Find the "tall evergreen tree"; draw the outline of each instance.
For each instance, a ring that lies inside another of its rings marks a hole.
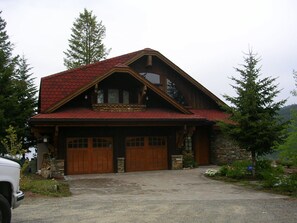
[[[69,69],[70,69],[96,62],[100,60],[105,58],[109,54],[110,48],[108,51],[102,42],[105,37],[105,33],[106,29],[101,20],[98,24],[95,15],[92,15],[92,11],[88,11],[87,9],[84,9],[84,12],[79,14],[79,16],[73,24],[71,38],[68,40],[69,44],[69,48],[64,53],[66,57],[64,59],[64,65]]]
[[[18,134],[22,136],[23,140],[23,147],[28,148],[32,144],[31,139],[31,135],[30,130],[28,124],[28,119],[33,116],[36,112],[37,104],[37,89],[34,83],[35,78],[32,78],[31,68],[27,62],[27,60],[24,55],[19,59],[17,66],[15,83],[17,90],[18,88],[17,95],[18,103],[19,105],[18,110],[22,112],[16,117],[18,125],[19,130]]]
[[[282,123],[278,114],[279,109],[283,106],[286,100],[275,102],[276,97],[280,91],[275,83],[276,78],[267,77],[260,80],[260,73],[261,69],[257,66],[260,60],[256,55],[250,52],[244,58],[245,64],[242,65],[242,68],[235,68],[240,75],[240,78],[233,77],[230,79],[236,83],[231,86],[236,90],[237,95],[233,97],[224,94],[224,98],[231,103],[231,106],[225,108],[230,115],[230,119],[233,124],[222,124],[223,130],[239,143],[240,146],[250,152],[251,154],[253,165],[255,167],[256,163],[256,158],[261,155],[267,154],[273,151],[275,146],[279,143],[282,142],[285,136],[284,131],[286,127],[286,123]],[[255,170],[253,167],[253,175]]]
[[[36,91],[30,71],[31,69],[27,64],[26,59],[15,56],[12,55],[13,45],[10,41],[5,29],[6,27],[6,22],[0,15],[0,139],[4,138],[7,130],[11,125],[15,129],[18,136],[24,140],[23,143],[24,148],[28,148],[27,144],[29,139],[30,131],[29,133],[28,122],[29,118],[33,115],[37,104]],[[6,149],[0,143],[0,154],[7,153]]]
[[[15,93],[14,82],[14,72],[18,57],[12,57],[13,44],[9,41],[9,37],[6,31],[6,22],[1,16],[2,10],[0,13],[0,137],[3,137],[5,135],[5,131],[11,123],[14,113],[15,108],[17,105],[17,98]],[[0,153],[4,153],[5,149],[0,144]]]

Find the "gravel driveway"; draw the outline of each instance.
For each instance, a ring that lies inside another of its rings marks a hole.
[[[118,174],[84,175],[70,176],[66,177],[70,184],[73,196],[65,198],[42,198],[42,197],[26,199],[22,205],[13,211],[12,223],[27,222],[94,222],[114,223],[123,222],[160,222],[164,223],[171,222],[190,222],[257,222],[265,223],[282,222],[286,223],[297,222],[297,200],[283,196],[256,191],[226,183],[208,179],[203,176],[206,168],[201,168],[189,170],[141,172]]]

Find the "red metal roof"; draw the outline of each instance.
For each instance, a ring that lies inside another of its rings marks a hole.
[[[110,121],[147,120],[167,121],[171,120],[178,121],[197,121],[201,120],[212,121],[222,121],[227,119],[228,115],[222,111],[214,110],[191,110],[192,114],[183,114],[172,110],[162,109],[146,109],[146,111],[132,112],[100,112],[85,108],[72,108],[70,109],[66,109],[61,111],[57,111],[53,113],[38,114],[31,118],[31,122],[38,121],[60,121],[62,120],[67,121],[72,121],[74,120],[79,121],[83,120]]]
[[[45,77],[41,79],[40,98],[40,113],[44,112],[65,98],[74,93],[86,85],[90,83],[113,68],[114,67],[119,64],[122,64],[130,60],[143,51],[142,50],[109,59],[75,69],[69,70],[59,73]]]

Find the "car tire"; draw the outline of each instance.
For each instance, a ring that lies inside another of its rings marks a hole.
[[[8,201],[4,196],[0,194],[0,222],[3,223],[10,223],[11,221],[11,209],[10,205]]]

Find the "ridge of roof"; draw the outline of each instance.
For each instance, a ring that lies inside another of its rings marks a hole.
[[[149,48],[145,48],[145,49],[132,52],[117,56],[112,57],[110,58],[99,61],[96,62],[91,64],[83,65],[79,67],[66,70],[53,74],[42,77],[41,79],[46,79],[55,78],[56,76],[63,75],[68,73],[72,73],[72,72],[84,70],[88,68],[95,67],[93,66],[98,66],[98,64],[103,63],[107,63],[113,60],[121,58],[128,57],[135,54],[136,55],[141,52],[144,51],[155,51]]]

